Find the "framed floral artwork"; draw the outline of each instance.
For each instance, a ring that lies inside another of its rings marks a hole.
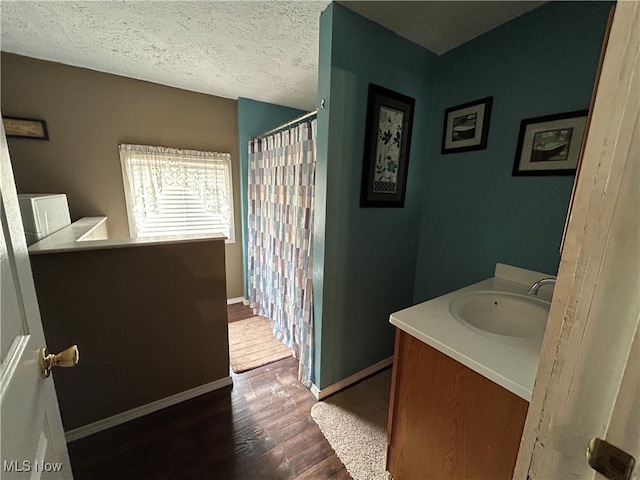
[[[493,97],[487,97],[482,99],[464,104],[445,109],[441,154],[455,153],[486,149],[487,145],[489,126]]]
[[[415,99],[374,84],[369,84],[364,151],[360,207],[393,207],[400,208],[404,206]]]
[[[512,175],[517,176],[563,175],[572,175],[576,173],[586,126],[588,110],[576,111],[521,120],[521,122]]]

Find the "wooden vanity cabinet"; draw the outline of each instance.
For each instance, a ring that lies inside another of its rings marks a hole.
[[[387,469],[395,480],[412,479],[486,479],[495,480],[512,478],[528,406],[528,402],[414,337],[397,328],[396,332],[391,394],[388,423]]]

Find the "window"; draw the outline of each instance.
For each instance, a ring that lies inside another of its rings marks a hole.
[[[234,242],[234,228],[231,159],[229,153],[221,153],[174,149],[150,146],[121,144],[119,148],[125,191],[125,196],[131,237],[220,233],[228,237],[228,242]]]

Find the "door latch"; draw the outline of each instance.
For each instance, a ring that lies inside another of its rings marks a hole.
[[[590,466],[595,470],[610,480],[630,480],[635,463],[634,457],[614,446],[606,441],[599,438],[593,438],[589,443],[587,451],[587,459]]]

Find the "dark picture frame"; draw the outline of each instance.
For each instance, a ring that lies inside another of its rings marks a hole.
[[[576,173],[587,122],[588,110],[576,111],[525,119],[521,122],[512,175],[517,176],[567,175],[572,175]]]
[[[36,139],[41,140],[50,140],[45,120],[15,117],[7,116],[3,116],[2,119],[5,132],[7,137]]]
[[[493,97],[489,96],[478,100],[448,108],[444,111],[444,121],[441,154],[445,154],[465,152],[486,149],[487,145],[489,128]]]
[[[415,103],[415,99],[380,86],[369,84],[368,98],[360,204],[361,207],[383,207],[400,208],[404,206]]]

